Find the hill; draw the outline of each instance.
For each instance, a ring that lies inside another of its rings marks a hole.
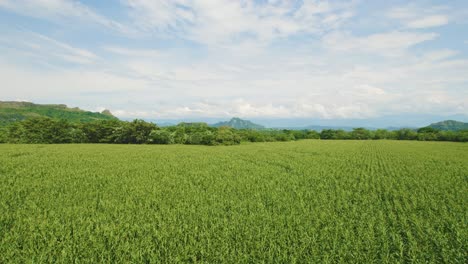
[[[219,122],[212,125],[213,127],[217,127],[226,126],[231,127],[237,129],[264,129],[265,127],[261,125],[253,123],[253,122],[235,117],[236,118],[233,118],[229,121]]]
[[[461,122],[453,120],[446,120],[439,122],[430,124],[428,127],[429,127],[440,130],[447,131],[453,131],[468,130],[468,123]]]
[[[109,110],[105,110],[101,113],[82,110],[78,108],[70,108],[62,104],[37,104],[26,102],[0,101],[0,126],[4,126],[14,122],[36,117],[47,117],[55,119],[64,119],[71,122],[88,122],[96,120],[107,120],[118,119],[111,114]]]

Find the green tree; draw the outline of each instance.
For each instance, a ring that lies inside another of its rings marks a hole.
[[[290,133],[293,135],[295,140],[306,139],[307,137],[308,131],[306,130],[291,130],[293,131],[289,132]]]
[[[255,130],[243,129],[245,130],[240,130],[238,133],[241,138],[241,140],[252,142],[265,142],[266,140],[266,136],[268,132]]]
[[[7,136],[7,132],[6,128],[0,127],[0,143],[6,143],[8,138]]]
[[[71,144],[72,143],[87,143],[87,139],[86,135],[80,127],[74,126],[70,131]]]
[[[457,131],[456,133],[455,140],[459,142],[468,142],[468,130],[460,130],[462,131]]]
[[[234,129],[231,128],[226,126],[221,126],[223,127],[219,127],[215,137],[215,141],[220,144],[226,145],[230,145],[239,144],[241,140],[240,141],[240,136],[234,133]]]
[[[413,140],[417,139],[417,132],[413,130],[404,128],[396,131],[396,139],[401,140]]]
[[[320,138],[323,139],[349,139],[348,133],[346,131],[339,129],[340,130],[326,129],[320,133]]]
[[[86,139],[86,142],[91,143],[116,143],[116,138],[123,140],[124,132],[120,132],[119,129],[123,130],[124,122],[117,120],[100,120],[81,124],[81,129],[85,135]]]
[[[207,131],[199,132],[197,133],[201,133],[201,140],[200,144],[205,145],[215,145],[217,144],[216,139],[216,137],[214,133],[209,130],[205,130]]]
[[[14,123],[8,127],[7,140],[12,143],[42,143],[46,144],[59,143],[72,143],[72,136],[71,134],[74,127],[68,122],[64,120],[56,120],[48,118],[44,118],[33,118]]]
[[[373,139],[391,139],[392,137],[392,133],[389,131],[385,129],[377,129],[374,133]]]
[[[147,142],[149,138],[150,133],[158,128],[155,124],[143,121],[143,120],[136,119],[129,123],[127,127],[129,136],[129,143],[138,144],[142,144]]]
[[[148,142],[154,144],[172,144],[174,143],[174,139],[173,135],[170,131],[163,129],[159,129],[161,130],[152,130],[149,136]]]
[[[417,132],[418,133],[436,133],[440,131],[440,130],[427,126],[429,127],[423,127],[418,129]]]
[[[186,139],[186,144],[195,145],[201,145],[203,140],[203,132],[193,132],[195,133],[188,134],[187,141]]]
[[[417,140],[422,141],[434,141],[438,140],[437,133],[418,133],[417,136]]]
[[[353,139],[363,140],[364,139],[370,139],[372,138],[371,133],[370,131],[364,128],[354,128],[352,132],[350,134],[350,138]]]
[[[185,133],[185,129],[182,127],[177,127],[173,133],[174,143],[177,144],[184,144],[186,143],[188,139],[188,135]]]
[[[320,139],[320,133],[316,132],[318,131],[313,130],[309,130],[308,132],[307,130],[306,138],[309,139]]]

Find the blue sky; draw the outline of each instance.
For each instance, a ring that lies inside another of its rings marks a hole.
[[[232,0],[117,0],[113,1],[33,0],[0,0],[0,77],[2,81],[0,100],[23,100],[41,103],[62,103],[95,111],[107,108],[120,117],[157,119],[224,118],[235,116],[247,118],[366,119],[390,115],[429,114],[441,116],[468,113],[468,1],[322,1],[264,0],[260,1]]]

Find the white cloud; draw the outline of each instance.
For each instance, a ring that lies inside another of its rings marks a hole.
[[[456,51],[448,49],[444,49],[442,50],[432,51],[425,54],[423,58],[423,59],[433,61],[438,61],[446,59],[451,58],[460,53]]]
[[[317,103],[308,103],[304,102],[300,103],[276,104],[270,103],[265,104],[250,102],[241,98],[235,100],[219,102],[201,102],[183,106],[150,111],[139,111],[119,110],[112,112],[117,116],[125,118],[131,118],[140,117],[164,119],[167,118],[195,118],[199,117],[214,118],[227,118],[235,116],[247,118],[293,118],[314,117],[327,119],[332,118],[360,118],[373,116],[367,106],[360,104],[336,105],[325,105]]]
[[[142,68],[136,68],[137,61],[106,65],[102,68],[75,70],[58,70],[43,72],[28,70],[14,64],[0,64],[0,77],[5,87],[16,87],[1,92],[5,98],[33,98],[45,100],[53,94],[57,101],[82,106],[89,105],[91,109],[102,105],[105,97],[106,107],[120,117],[171,118],[222,117],[238,116],[243,117],[277,117],[359,118],[377,116],[387,112],[398,113],[402,111],[437,111],[451,113],[455,111],[468,111],[465,101],[468,95],[457,91],[468,79],[463,73],[468,71],[468,62],[451,58],[455,54],[447,49],[404,59],[385,58],[386,63],[382,64],[378,60],[370,62],[360,61],[347,62],[340,60],[340,55],[325,55],[317,57],[328,62],[324,64],[302,64],[297,67],[297,60],[302,56],[290,54],[274,58],[276,65],[265,60],[252,63],[248,68],[245,62],[226,61],[222,64],[209,61],[191,65],[163,65],[156,61],[146,61]],[[432,106],[437,98],[442,103]],[[41,89],[32,89],[32,87],[46,87]]]
[[[394,56],[395,54],[399,54],[405,50],[417,44],[434,39],[439,35],[435,33],[422,33],[408,32],[392,31],[394,32],[380,33],[362,37],[357,37],[347,33],[336,32],[326,35],[323,40],[323,43],[326,48],[338,51],[347,51],[345,52],[355,51],[367,53],[377,53],[384,56]]]
[[[449,23],[449,21],[447,17],[442,15],[432,15],[434,16],[429,16],[408,22],[408,27],[411,28],[427,28],[441,26],[445,25]]]
[[[448,12],[448,8],[439,6],[431,7],[419,7],[411,4],[403,7],[397,7],[392,9],[387,13],[387,17],[401,21],[401,22],[405,27],[413,29],[420,29],[437,27],[445,25],[449,23],[449,17],[441,12]]]
[[[239,1],[221,0],[192,1],[188,0],[126,0],[127,4],[131,9],[136,24],[141,28],[193,40],[202,43],[208,44],[227,45],[233,42],[237,44],[252,41],[263,43],[267,43],[273,40],[300,33],[318,33],[338,27],[353,15],[351,8],[354,4],[332,4],[327,1],[322,2],[310,1],[303,2],[293,1],[272,1],[261,3],[244,0]]]
[[[125,0],[126,4],[133,10],[132,15],[138,25],[144,29],[150,30],[151,29],[156,29],[162,31],[170,29],[182,28],[193,20],[193,16],[189,10],[188,12],[186,5],[189,1],[183,0]]]
[[[377,116],[387,113],[415,112],[466,113],[468,97],[466,90],[468,62],[461,57],[462,52],[450,49],[435,49],[426,44],[422,50],[417,45],[440,37],[437,33],[423,32],[409,28],[411,23],[418,28],[435,26],[435,16],[442,16],[441,10],[432,10],[419,15],[407,10],[394,11],[393,17],[404,25],[392,29],[368,26],[371,30],[353,31],[358,24],[347,23],[355,15],[354,5],[332,1],[267,1],[262,2],[221,0],[211,1],[175,0],[171,1],[126,0],[137,28],[147,34],[135,41],[108,39],[93,36],[92,46],[88,41],[74,43],[60,40],[61,33],[53,33],[54,37],[28,32],[6,32],[0,39],[0,76],[2,82],[1,95],[6,98],[29,98],[33,100],[49,100],[96,109],[104,106],[120,117],[173,118],[218,117],[280,117],[359,118]],[[63,19],[65,13],[74,19],[90,18],[93,23],[106,24],[97,20],[84,11],[72,15],[70,10],[88,10],[99,16],[79,2],[53,0],[31,1],[21,0],[17,2],[0,0],[0,6],[30,15],[38,9],[37,16]],[[18,3],[31,3],[32,7],[21,10]],[[374,32],[368,35],[357,34],[357,32]]]
[[[279,117],[358,118],[378,116],[386,112],[398,113],[402,111],[437,111],[450,113],[467,111],[465,100],[468,95],[460,93],[458,89],[468,82],[468,62],[457,58],[457,52],[449,49],[436,50],[417,55],[409,53],[401,57],[388,57],[364,59],[348,59],[342,53],[304,50],[286,50],[280,53],[268,50],[256,57],[244,57],[226,53],[223,57],[207,56],[200,60],[187,61],[178,50],[135,49],[112,46],[103,47],[107,52],[120,55],[110,61],[89,51],[66,44],[42,35],[24,33],[10,39],[10,47],[15,43],[18,48],[14,57],[24,57],[31,67],[22,65],[20,61],[10,60],[11,50],[0,61],[0,77],[5,87],[15,87],[1,92],[5,98],[33,98],[43,100],[53,96],[57,101],[93,109],[107,103],[106,107],[120,117],[172,118],[219,117],[239,116],[244,117]],[[392,33],[384,37],[372,35],[364,40],[354,37],[347,43],[351,48],[344,51],[371,50],[371,55],[405,49],[424,39],[420,34],[410,35]],[[34,65],[45,59],[55,67],[48,69],[39,69]],[[73,62],[81,66],[74,69],[59,68],[62,62]],[[404,37],[395,44],[388,44],[390,36]],[[440,104],[430,110],[437,97],[440,102],[448,102],[450,106]],[[63,54],[81,58],[70,60]],[[40,59],[31,59],[32,53]],[[446,91],[441,97],[441,89]],[[21,54],[26,51],[31,54]]]

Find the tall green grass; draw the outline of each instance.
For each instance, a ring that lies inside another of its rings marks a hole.
[[[388,141],[322,141],[306,140],[297,142],[249,144],[231,147],[119,145],[0,145],[0,263],[41,263],[46,262],[63,263],[132,262],[165,263],[188,262],[231,263],[466,263],[468,247],[468,145],[461,143]]]

